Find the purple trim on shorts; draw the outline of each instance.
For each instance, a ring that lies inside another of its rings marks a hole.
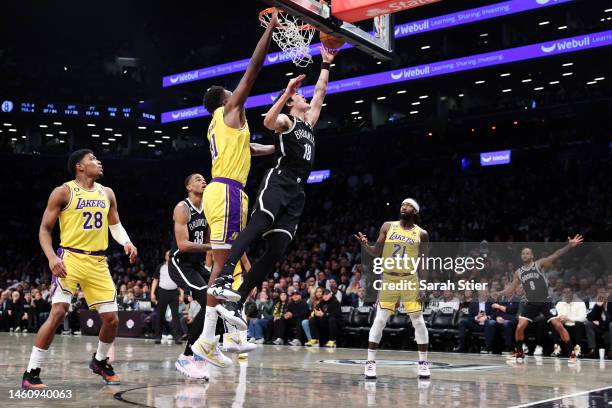
[[[235,241],[234,236],[241,232],[241,209],[242,205],[241,194],[241,189],[235,188],[231,185],[228,187],[229,193],[229,198],[228,196],[229,205],[228,220],[226,234],[226,238],[225,242],[231,244]]]
[[[237,189],[243,190],[244,186],[239,182],[235,180],[229,178],[221,177],[216,177],[211,179],[211,182],[217,182],[221,183],[226,184]]]
[[[60,250],[68,250],[68,251],[80,254],[95,256],[106,256],[106,251],[102,250],[103,251],[87,251],[74,248],[66,247],[61,247],[58,251],[58,256],[60,256],[59,253]]]
[[[52,289],[50,293],[50,298],[52,298],[58,286],[59,282],[54,274],[52,277],[52,281],[51,283]],[[63,259],[64,250],[61,247],[57,249],[56,254],[60,259]]]

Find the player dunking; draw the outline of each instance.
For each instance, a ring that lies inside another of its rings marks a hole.
[[[262,235],[267,241],[267,250],[255,263],[236,293],[239,302],[233,305],[234,311],[220,304],[217,309],[222,316],[230,316],[240,311],[249,293],[264,280],[275,264],[282,256],[295,235],[305,202],[304,185],[312,168],[315,156],[315,147],[314,128],[319,118],[327,89],[330,66],[336,54],[322,48],[321,53],[323,60],[321,72],[310,104],[297,91],[305,77],[303,74],[289,81],[288,85],[267,113],[263,125],[277,133],[276,148],[276,166],[268,170],[261,184],[251,218],[245,230],[239,235],[223,268],[222,277],[229,279],[240,257],[253,241]]]
[[[560,320],[553,303],[548,294],[548,284],[544,274],[554,263],[558,259],[571,249],[583,243],[583,237],[578,234],[573,238],[568,238],[568,244],[547,257],[539,259],[534,261],[534,254],[531,248],[524,248],[521,253],[521,257],[523,264],[514,274],[513,280],[504,290],[499,292],[498,295],[508,297],[514,294],[517,288],[522,285],[527,301],[523,306],[515,333],[516,347],[514,355],[519,362],[524,359],[523,345],[524,339],[524,333],[528,325],[541,313],[559,334],[566,347],[570,363],[576,362],[577,356],[569,334]]]
[[[106,384],[121,384],[110,363],[107,356],[116,336],[118,324],[116,289],[108,268],[105,253],[108,246],[108,234],[109,228],[113,238],[122,245],[132,264],[136,261],[137,251],[120,222],[114,191],[96,182],[103,174],[102,164],[88,148],[72,152],[68,162],[68,169],[75,179],[55,188],[49,198],[40,227],[39,240],[53,274],[52,307],[48,318],[38,331],[27,369],[23,376],[22,388],[45,388],[40,378],[41,367],[58,326],[62,324],[78,285],[84,293],[88,306],[97,310],[102,322],[97,350],[89,365],[93,372],[102,376]],[[52,231],[58,219],[60,224],[60,246],[56,254],[52,245]]]
[[[210,239],[213,255],[213,267],[210,279],[210,284],[217,278],[235,240],[247,222],[248,198],[243,190],[249,173],[251,155],[273,154],[274,146],[264,146],[250,143],[250,133],[244,105],[267,55],[273,31],[279,21],[275,11],[271,22],[259,41],[245,73],[237,87],[233,93],[219,86],[212,86],[204,95],[204,106],[213,116],[207,133],[212,159],[212,180],[205,190],[203,197],[203,210],[210,227]],[[204,328],[198,340],[191,346],[194,353],[214,365],[222,367],[231,364],[231,360],[224,355],[218,347],[218,341],[215,337],[215,330],[218,314],[215,307],[219,302],[214,296],[208,294],[206,304],[202,304],[205,315]],[[228,322],[240,330],[246,330],[248,326],[240,314],[226,318]],[[215,292],[217,296],[223,298],[224,287]],[[234,333],[237,338],[241,333]]]
[[[168,271],[172,280],[185,291],[190,291],[193,299],[201,305],[206,305],[206,292],[209,275],[205,266],[206,252],[210,250],[208,225],[202,209],[202,197],[207,183],[201,174],[191,174],[185,180],[185,187],[189,195],[175,206],[173,214],[174,228],[173,241],[168,264]],[[189,336],[185,350],[178,358],[175,365],[178,371],[191,378],[202,379],[208,379],[209,375],[204,360],[194,357],[191,346],[199,337],[202,332],[204,324],[204,313],[199,313],[195,316],[189,331]],[[165,311],[157,311],[162,314]]]
[[[418,288],[418,273],[410,267],[397,266],[383,271],[382,287],[379,293],[376,316],[369,333],[369,337],[365,375],[365,379],[376,379],[376,357],[377,349],[390,314],[394,313],[399,302],[403,302],[404,308],[410,317],[415,333],[419,358],[417,373],[419,378],[426,379],[430,377],[430,373],[427,354],[429,340],[428,333],[422,313],[423,305]],[[387,221],[381,227],[376,244],[369,246],[367,237],[360,232],[354,236],[360,241],[362,246],[370,255],[384,259],[400,257],[417,258],[423,253],[427,254],[427,247],[425,243],[429,242],[428,232],[417,225],[420,207],[414,199],[408,198],[403,201],[400,208],[400,221]],[[413,282],[416,290],[392,290],[384,288],[386,283],[399,283],[407,280]]]

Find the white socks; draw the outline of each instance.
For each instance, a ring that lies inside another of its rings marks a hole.
[[[217,325],[218,314],[215,308],[216,307],[206,306],[205,311],[205,319],[203,331],[201,335],[200,334],[200,339],[210,342],[214,340],[215,336],[216,325]]]
[[[367,354],[368,355],[367,360],[370,361],[374,361],[376,360],[376,356],[377,350],[374,350],[368,349]]]
[[[113,343],[105,343],[101,341],[99,341],[97,351],[95,355],[95,359],[99,361],[104,361],[108,356],[109,351]]]
[[[421,352],[423,351],[418,351],[419,361],[427,361],[428,355],[427,357],[428,352],[427,351]]]
[[[40,368],[42,364],[46,357],[48,350],[44,350],[39,348],[35,346],[33,346],[27,370],[29,372],[34,369],[39,368]]]

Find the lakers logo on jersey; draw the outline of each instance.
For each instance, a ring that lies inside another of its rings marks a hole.
[[[416,258],[419,256],[420,244],[420,237],[421,229],[416,225],[409,229],[404,229],[398,221],[397,221],[392,223],[387,234],[382,254],[383,258],[401,258],[399,259]],[[396,263],[396,266],[386,272],[409,273],[413,272],[413,265],[410,261],[405,263]]]
[[[70,201],[59,215],[61,247],[78,249],[84,251],[102,251],[108,248],[108,214],[110,203],[102,185],[95,183],[93,190],[86,190],[78,186],[74,180],[65,184],[70,190]]]

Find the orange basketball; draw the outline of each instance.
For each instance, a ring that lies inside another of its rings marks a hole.
[[[319,35],[321,43],[322,43],[325,48],[330,49],[337,49],[341,48],[344,44],[344,41],[340,39],[329,34],[325,33],[321,31]]]

